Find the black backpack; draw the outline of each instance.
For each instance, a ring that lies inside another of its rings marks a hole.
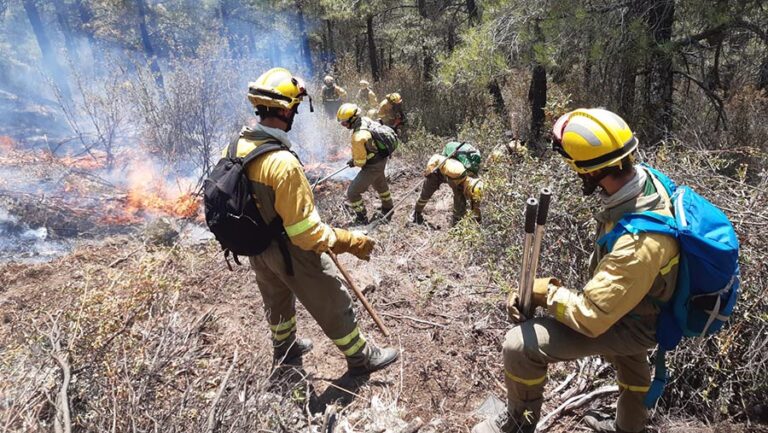
[[[392,128],[388,126],[370,119],[364,118],[362,125],[359,129],[369,131],[371,134],[379,155],[386,157],[390,156],[400,145],[400,139]]]
[[[241,264],[237,256],[257,256],[269,247],[273,240],[277,240],[286,262],[288,275],[293,275],[292,263],[286,245],[287,236],[284,231],[282,219],[278,216],[270,224],[266,224],[257,208],[251,193],[250,182],[245,173],[246,166],[256,158],[266,153],[287,148],[279,142],[265,143],[257,147],[243,158],[237,157],[237,144],[240,137],[236,137],[228,147],[227,156],[220,159],[204,183],[204,202],[206,223],[221,245],[228,267],[232,269],[228,259],[231,253],[236,263]]]

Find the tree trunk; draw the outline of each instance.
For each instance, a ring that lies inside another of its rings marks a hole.
[[[673,58],[667,47],[672,38],[672,31],[674,23],[674,0],[653,0],[648,13],[648,27],[653,45],[649,62],[649,71],[650,91],[648,104],[645,109],[646,115],[652,122],[649,133],[649,144],[656,144],[667,137],[671,131],[673,120]]]
[[[44,25],[41,20],[37,6],[34,0],[23,0],[22,3],[33,30],[41,52],[42,64],[44,70],[51,78],[65,99],[71,99],[71,94],[66,75],[59,63],[55,52],[44,30]]]
[[[471,27],[479,23],[481,18],[479,9],[475,0],[466,0],[466,7],[469,18],[468,22]]]
[[[311,51],[308,32],[307,34],[305,17],[299,1],[296,1],[295,5],[297,10],[297,14],[299,29],[299,34],[301,38],[301,53],[300,53],[302,65],[308,71],[312,71],[312,64]]]
[[[538,64],[533,67],[531,82],[528,97],[531,108],[531,122],[530,126],[531,136],[531,140],[536,143],[540,140],[545,117],[544,109],[546,104],[547,96],[547,81],[546,70],[543,65]]]
[[[64,40],[67,53],[70,59],[77,59],[78,53],[76,43],[72,34],[72,31],[68,17],[67,9],[62,0],[52,0],[56,12],[57,20],[64,36]]]
[[[757,87],[761,90],[768,89],[768,56],[763,61],[760,67],[757,83]]]
[[[157,57],[148,31],[147,20],[147,10],[145,0],[136,0],[137,7],[140,36],[143,49],[150,63],[150,69],[158,87],[162,92],[164,89],[164,81],[162,72],[157,61]]]
[[[428,14],[427,11],[426,0],[417,0],[417,7],[419,14],[422,18],[427,18]]]
[[[494,109],[497,115],[503,118],[506,116],[506,109],[502,94],[501,87],[497,79],[493,79],[488,83],[487,88],[492,98]]]
[[[231,58],[238,58],[242,57],[240,48],[237,43],[237,38],[233,30],[230,26],[231,12],[226,0],[221,0],[219,3],[219,13],[221,21],[221,34],[227,41],[229,48]]]
[[[378,61],[374,35],[373,16],[369,14],[366,19],[367,33],[367,38],[371,71],[372,77],[374,82],[380,81],[381,77]]]
[[[333,33],[333,29],[331,20],[326,20],[327,36],[327,50],[329,54],[333,57],[335,57],[335,51]]]
[[[621,54],[618,59],[619,77],[616,90],[617,90],[616,97],[618,101],[618,110],[620,115],[624,118],[633,118],[635,103],[637,70],[639,65],[639,60],[643,55],[643,50],[639,42],[644,35],[633,34],[632,29],[637,28],[633,24],[641,20],[647,4],[645,0],[631,1],[624,20],[627,24],[623,27],[622,42],[620,45]]]

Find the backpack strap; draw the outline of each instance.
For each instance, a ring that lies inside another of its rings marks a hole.
[[[654,377],[644,400],[644,404],[646,408],[651,409],[655,406],[658,400],[663,393],[667,380],[666,355],[666,350],[659,346],[656,356]]]
[[[626,214],[618,221],[613,229],[598,239],[597,244],[604,247],[609,251],[612,250],[617,240],[622,236],[626,234],[637,234],[650,232],[668,235],[673,237],[677,237],[677,225],[673,217],[665,216],[652,211]]]
[[[244,167],[255,159],[264,154],[275,151],[280,150],[287,150],[286,146],[279,142],[267,142],[258,146],[250,152],[244,157],[242,163]]]
[[[239,140],[241,137],[239,134],[233,138],[228,146],[227,151],[227,156],[229,159],[233,159],[237,158],[237,151]]]

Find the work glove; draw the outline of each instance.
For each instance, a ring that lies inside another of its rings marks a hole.
[[[532,303],[533,307],[540,306],[546,309],[547,305],[548,291],[550,286],[558,287],[563,286],[559,279],[552,277],[546,277],[544,278],[537,278],[534,280],[532,297]]]
[[[335,254],[350,253],[362,260],[368,261],[375,244],[375,240],[358,231],[350,231],[337,228],[333,228],[336,235],[336,241],[331,249]]]
[[[516,289],[510,292],[507,301],[507,311],[509,319],[513,324],[521,323],[529,319],[523,315],[521,311],[522,307],[520,306],[519,299],[519,295]]]
[[[556,278],[550,277],[538,278],[534,280],[531,303],[534,310],[537,306],[547,308],[547,303],[548,293],[550,285],[557,287],[562,285],[560,281]],[[509,318],[512,323],[520,323],[529,319],[521,312],[522,308],[519,298],[519,290],[515,289],[510,292],[507,302],[507,310]]]
[[[351,168],[354,167],[354,162],[352,158],[351,158],[347,161],[347,165]]]

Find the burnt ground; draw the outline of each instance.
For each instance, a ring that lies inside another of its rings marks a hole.
[[[239,356],[233,377],[248,373],[251,381],[270,380],[280,375],[271,374],[269,333],[252,273],[244,265],[230,272],[213,242],[196,246],[151,247],[138,236],[118,236],[79,245],[72,254],[44,264],[0,264],[0,364],[7,374],[0,382],[0,416],[9,431],[41,431],[52,422],[52,404],[34,393],[54,395],[58,376],[50,371],[36,392],[25,394],[33,381],[19,369],[52,370],[45,337],[55,321],[68,334],[70,363],[80,379],[72,384],[73,420],[87,431],[98,431],[99,410],[92,408],[107,391],[96,384],[112,384],[112,395],[120,396],[123,382],[115,371],[131,372],[118,359],[151,359],[149,373],[157,377],[155,407],[164,407],[164,401],[193,400],[200,394],[200,407],[207,407],[233,359],[236,348]],[[352,431],[401,431],[377,429],[356,413],[381,402],[399,418],[409,421],[418,417],[428,425],[421,431],[466,432],[482,418],[474,413],[488,396],[504,397],[500,343],[508,327],[503,306],[505,294],[476,262],[472,252],[457,242],[448,232],[451,203],[450,190],[443,186],[424,212],[432,227],[415,226],[408,222],[415,194],[396,213],[392,224],[379,226],[372,234],[379,242],[372,261],[364,263],[347,254],[340,258],[381,316],[393,336],[385,339],[356,300],[356,310],[369,341],[401,348],[401,360],[388,369],[357,381],[344,376],[345,360],[300,305],[298,316],[300,336],[313,338],[315,349],[305,357],[301,374],[289,387],[266,388],[282,396],[279,404],[300,413],[321,413],[334,402]],[[566,397],[614,384],[612,370],[594,360],[582,363],[567,363],[551,369],[545,412],[560,405]],[[698,432],[767,431],[761,428],[724,424],[712,426],[659,412],[655,417],[653,431]],[[346,183],[331,182],[315,191],[325,220],[335,224],[347,220],[342,203]],[[609,394],[559,416],[547,431],[560,432],[586,431],[578,423],[587,408],[611,412],[616,394]],[[155,364],[174,334],[156,330],[163,328],[188,329],[187,336],[198,352],[170,351],[168,363]],[[162,421],[174,426],[160,431],[195,431],[205,423],[208,412],[195,409],[185,418],[170,417]],[[304,421],[285,421],[273,430],[264,422],[241,431],[307,431]],[[391,189],[396,200],[418,180],[395,172]],[[128,431],[127,419],[133,419],[131,408],[119,409],[114,399],[114,430]],[[231,380],[223,395],[251,403],[247,391]],[[139,368],[131,380],[135,383],[142,374]]]

